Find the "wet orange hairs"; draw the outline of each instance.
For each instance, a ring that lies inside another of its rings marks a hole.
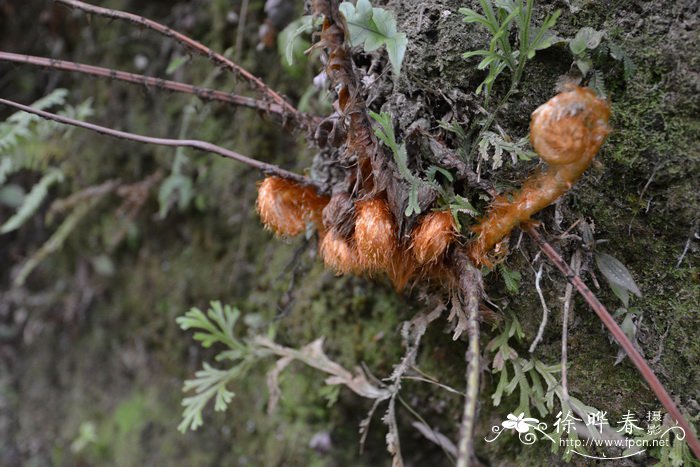
[[[368,272],[385,271],[390,267],[393,254],[397,248],[397,229],[392,215],[385,200],[376,198],[357,203],[355,208],[356,214],[354,237],[359,261]]]
[[[334,271],[339,275],[351,273],[356,274],[361,272],[361,267],[358,261],[357,252],[354,246],[346,239],[335,230],[332,230],[327,233],[321,235],[319,247],[320,253],[326,266]]]
[[[504,197],[497,198],[489,210],[488,216],[472,229],[479,237],[468,246],[469,256],[476,265],[491,265],[487,253],[515,227],[566,193],[589,166],[610,131],[608,124],[610,109],[607,101],[598,97],[591,89],[572,86],[535,110],[532,115],[530,130],[531,143],[535,150],[549,166],[547,170],[537,172],[528,179],[519,193],[511,203]]]
[[[419,221],[418,225],[414,228],[411,238],[411,250],[416,261],[422,265],[435,262],[442,257],[448,247],[455,237],[457,232],[453,216],[450,211],[440,211],[438,212],[431,212],[422,217]]]
[[[259,185],[257,202],[256,207],[263,223],[266,227],[281,236],[295,236],[305,231],[307,222],[313,222],[319,230],[323,230],[322,217],[322,210],[329,201],[328,197],[318,195],[312,187],[302,186],[296,183],[279,177],[272,176],[264,179]]]

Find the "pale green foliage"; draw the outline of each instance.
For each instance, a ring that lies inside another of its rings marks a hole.
[[[624,333],[641,353],[644,354],[637,342],[637,324],[641,314],[639,310],[629,306],[631,293],[639,297],[643,295],[626,266],[620,261],[611,255],[597,251],[597,245],[606,242],[606,240],[596,240],[592,226],[586,222],[582,222],[580,226],[583,242],[593,253],[596,265],[615,295],[620,299],[622,306],[612,315],[620,320],[620,325]],[[615,363],[620,363],[627,355],[625,351],[619,348]]]
[[[521,278],[521,274],[517,271],[511,270],[503,264],[500,264],[498,269],[505,282],[506,288],[510,293],[514,294],[518,292],[520,284]]]
[[[398,144],[396,140],[392,119],[390,114],[382,112],[381,115],[370,111],[370,116],[380,125],[374,127],[374,133],[383,143],[391,149],[395,161],[400,174],[410,185],[408,205],[405,211],[405,216],[410,216],[414,214],[419,214],[421,210],[418,204],[418,190],[423,182],[421,179],[413,174],[408,167],[407,160],[407,154],[405,144]]]
[[[539,27],[533,27],[532,22],[534,0],[479,0],[483,15],[469,8],[460,8],[460,13],[464,15],[464,22],[477,24],[486,28],[490,35],[489,48],[464,53],[464,58],[482,57],[481,62],[477,65],[477,69],[488,69],[488,74],[476,90],[477,94],[484,93],[484,105],[489,111],[483,122],[479,121],[480,130],[468,152],[467,160],[479,149],[481,159],[491,158],[493,167],[498,168],[503,164],[503,152],[509,153],[514,161],[531,157],[532,153],[526,150],[527,137],[514,141],[504,135],[491,132],[490,128],[497,114],[517,90],[526,64],[535,56],[536,52],[547,48],[561,40],[551,31],[560,15],[559,9],[547,16]],[[494,108],[490,108],[489,104],[492,88],[498,77],[507,69],[510,73],[510,87],[506,94]],[[514,26],[518,42],[510,43],[511,30]],[[494,156],[490,156],[489,147],[494,147]]]
[[[226,371],[213,368],[209,364],[203,363],[203,369],[195,373],[195,378],[185,381],[183,387],[183,391],[194,391],[196,395],[183,398],[182,405],[185,407],[183,413],[183,419],[177,429],[184,433],[189,429],[196,430],[199,426],[203,425],[202,412],[204,408],[213,397],[215,401],[214,407],[215,411],[225,411],[235,394],[227,389],[226,385],[232,380],[243,372],[237,369],[240,367],[235,367]]]
[[[423,186],[429,187],[440,193],[441,203],[449,209],[459,226],[458,213],[464,213],[473,217],[478,216],[478,212],[467,199],[454,193],[453,184],[454,178],[450,172],[442,168],[432,165],[426,170],[426,180],[412,173],[408,167],[406,145],[397,143],[391,115],[383,112],[379,114],[370,111],[370,116],[380,125],[374,127],[374,133],[383,143],[391,149],[400,175],[409,183],[408,205],[404,213],[407,217],[422,212],[418,203],[418,190]],[[446,179],[448,185],[442,185],[437,179],[438,172]]]
[[[641,297],[641,292],[628,269],[624,265],[624,264],[614,257],[608,254],[596,251],[595,255],[596,265],[608,282],[613,290],[627,307],[629,299],[629,292]]]
[[[193,308],[176,320],[182,330],[195,329],[194,339],[200,342],[204,348],[208,348],[215,344],[223,344],[227,349],[216,356],[216,361],[230,360],[235,362],[234,366],[226,370],[218,370],[207,363],[203,363],[203,369],[195,373],[195,378],[185,381],[183,388],[184,392],[194,391],[194,395],[184,398],[182,402],[184,408],[182,421],[177,429],[183,433],[189,429],[195,430],[203,424],[202,411],[209,402],[214,399],[214,410],[219,411],[224,411],[234,396],[233,392],[227,389],[227,385],[235,378],[243,376],[250,368],[256,357],[246,344],[237,339],[234,334],[234,329],[240,315],[240,311],[227,305],[223,307],[219,301],[213,301],[206,314],[197,308]]]
[[[347,1],[340,4],[339,8],[345,17],[350,35],[350,42],[353,47],[363,45],[365,51],[371,52],[385,44],[394,75],[399,76],[408,41],[406,35],[397,31],[396,19],[390,11],[372,6],[369,0],[357,0],[356,6]]]
[[[468,199],[455,193],[454,188],[454,178],[450,172],[442,168],[432,165],[426,172],[428,184],[440,194],[438,205],[446,206],[451,213],[454,219],[458,229],[461,229],[461,225],[458,214],[462,213],[472,217],[476,217],[480,214]],[[442,185],[436,177],[437,173],[441,174],[447,183]]]
[[[6,155],[19,146],[23,140],[27,140],[35,136],[36,123],[42,121],[41,117],[21,111],[13,114],[4,122],[0,123],[0,155]],[[66,89],[56,89],[51,93],[33,103],[32,107],[36,109],[43,110],[56,106],[63,106],[68,92]]]
[[[177,318],[176,322],[184,330],[194,329],[198,330],[194,335],[194,339],[200,342],[204,348],[208,348],[216,343],[220,343],[232,348],[238,347],[237,341],[234,335],[234,328],[241,312],[237,309],[232,309],[229,305],[223,306],[218,300],[210,303],[210,307],[206,314],[196,308],[190,309],[184,316]]]
[[[166,72],[167,75],[172,75],[183,66],[190,60],[189,56],[185,54],[181,55],[176,55],[172,58],[167,67]]]
[[[315,26],[311,15],[306,15],[290,23],[278,36],[278,48],[280,52],[284,51],[284,57],[288,65],[293,65],[295,58],[304,57],[304,50],[306,50],[310,44],[306,41],[299,40],[300,36],[305,33],[311,32]]]
[[[565,399],[562,389],[559,385],[554,391],[560,403],[561,414],[564,418],[569,412],[573,416],[579,419],[584,423],[587,422],[587,415],[602,412],[595,407],[586,404],[576,397],[570,396]],[[552,430],[548,435],[554,440],[551,446],[551,451],[555,453],[559,452],[562,437],[567,436],[565,437],[572,441],[581,439],[577,430],[572,429],[567,433],[563,430],[558,430],[551,426]],[[585,423],[585,428],[587,432],[586,436],[592,439],[600,439],[604,435],[609,438],[614,437],[609,426],[603,426],[602,433],[592,424]],[[574,446],[567,444],[562,455],[564,461],[569,462],[573,456]],[[580,446],[575,449],[580,453],[588,453],[584,447]]]
[[[176,204],[180,211],[184,211],[189,206],[191,201],[194,196],[193,178],[178,172],[173,171],[163,182],[160,186],[158,194],[158,199],[160,207],[159,216],[162,220],[166,217],[173,204]]]
[[[486,352],[495,352],[492,364],[493,373],[500,373],[499,381],[495,390],[491,397],[495,406],[499,406],[504,395],[510,395],[519,387],[519,406],[511,412],[530,414],[530,403],[534,404],[543,418],[553,410],[554,390],[558,387],[558,382],[554,375],[561,371],[561,365],[547,365],[535,359],[529,360],[520,357],[515,349],[511,347],[510,340],[514,339],[517,343],[524,338],[524,333],[518,319],[512,314],[505,324],[503,331],[491,340],[486,347]]]
[[[604,97],[606,93],[604,77],[602,70],[594,68],[595,59],[605,58],[609,55],[613,59],[622,63],[623,67],[625,80],[629,80],[635,71],[636,67],[632,60],[624,51],[621,47],[608,39],[605,31],[598,31],[589,27],[582,27],[573,38],[568,41],[569,48],[574,58],[574,62],[584,78],[590,76],[589,87],[595,89],[598,94]]]
[[[639,297],[643,296],[640,290],[629,271],[624,264],[614,257],[608,254],[600,252],[594,252],[596,264],[598,268],[605,278],[614,293],[622,302],[623,306],[617,309],[613,316],[616,318],[621,319],[620,326],[625,334],[640,352],[644,354],[639,346],[637,337],[638,331],[638,323],[640,316],[639,309],[629,306],[630,296],[630,292]],[[616,357],[615,364],[620,363],[627,355],[625,351],[620,348]]]
[[[479,216],[479,211],[470,203],[468,199],[460,195],[455,195],[448,199],[448,205],[451,212],[456,223],[458,229],[461,229],[461,225],[458,214],[461,213],[466,214],[471,217],[475,217]]]
[[[45,259],[50,255],[61,249],[68,237],[75,229],[79,223],[103,197],[104,195],[89,198],[87,201],[78,204],[63,221],[57,229],[45,243],[22,265],[13,282],[14,286],[22,286],[30,273]]]
[[[599,46],[604,36],[603,31],[598,31],[590,27],[582,27],[577,33],[574,38],[569,41],[569,47],[574,56],[582,54],[586,50],[593,50]]]
[[[13,167],[12,160],[8,157],[3,157],[0,161],[0,186],[4,184],[7,178],[13,171]]]
[[[559,10],[546,17],[542,25],[538,28],[533,28],[531,22],[534,5],[534,0],[527,0],[524,4],[523,0],[480,0],[483,15],[469,8],[460,8],[459,12],[464,15],[464,22],[478,24],[487,28],[491,36],[488,50],[484,49],[465,53],[464,58],[479,56],[484,57],[478,65],[478,69],[488,69],[488,75],[476,90],[477,94],[484,92],[486,101],[488,101],[493,84],[500,74],[508,68],[511,73],[511,87],[515,87],[519,81],[526,62],[534,57],[537,51],[548,48],[558,40],[551,30],[560,14]],[[509,32],[512,25],[516,28],[518,41],[517,45],[510,43]]]
[[[17,230],[35,215],[47,197],[51,187],[64,181],[65,177],[62,169],[48,165],[48,160],[54,153],[54,139],[59,137],[66,138],[71,134],[71,129],[51,121],[46,121],[35,115],[22,112],[17,112],[0,124],[0,202],[17,209],[15,213],[0,226],[0,234],[4,234]],[[101,197],[98,196],[76,206],[63,221],[58,228],[44,244],[25,261],[13,279],[13,286],[22,286],[30,273],[48,256],[61,248],[70,234]],[[46,109],[59,106],[57,113],[74,119],[83,120],[92,114],[91,100],[87,100],[76,106],[66,105],[67,90],[58,89],[34,103],[32,107],[39,109]],[[41,178],[31,188],[27,194],[22,186],[12,183],[7,183],[10,175],[24,169],[37,171]]]
[[[526,136],[516,141],[511,140],[507,135],[503,135],[490,131],[484,131],[482,138],[478,143],[479,153],[484,160],[490,160],[494,170],[502,167],[504,153],[509,155],[513,164],[520,160],[526,161],[536,157],[535,153],[527,148],[529,144],[529,136]],[[494,151],[491,155],[491,147]]]
[[[75,440],[71,443],[70,448],[71,452],[76,453],[80,453],[88,446],[97,442],[98,438],[97,427],[95,423],[91,421],[82,422],[79,428],[79,433]]]
[[[650,450],[651,455],[660,460],[654,467],[678,467],[685,466],[700,467],[700,461],[693,454],[689,447],[688,443],[685,439],[681,440],[678,436],[674,436],[671,441],[670,445],[665,445],[652,448]],[[693,417],[688,417],[691,428],[697,427],[700,419],[700,414]],[[635,439],[649,440],[656,438],[652,435],[647,434],[643,434],[639,436],[635,436]],[[694,432],[697,436],[697,430],[693,429]]]
[[[596,49],[599,46],[604,34],[602,31],[596,31],[595,29],[588,27],[584,27],[579,30],[574,38],[569,41],[569,47],[573,55],[574,55],[576,64],[583,75],[586,76],[593,65],[591,57],[587,51]]]
[[[53,167],[46,168],[42,157],[47,151],[41,150],[40,145],[56,136],[67,136],[71,130],[54,122],[46,121],[35,115],[23,112],[16,112],[5,121],[0,123],[0,202],[18,209],[16,213],[4,222],[0,228],[0,235],[16,230],[35,214],[47,196],[51,186],[63,182],[65,178],[63,173],[60,169]],[[67,90],[63,89],[56,90],[32,104],[32,107],[40,110],[60,106],[58,113],[71,118],[82,120],[92,114],[91,101],[87,100],[75,107],[66,104]],[[42,176],[26,195],[23,187],[11,183],[5,184],[11,175],[22,169],[40,170]]]
[[[49,189],[52,185],[63,181],[64,177],[63,173],[57,169],[49,169],[43,176],[38,183],[34,185],[30,193],[25,197],[23,202],[15,214],[6,221],[0,228],[0,234],[4,234],[17,229],[27,221],[37,210],[47,195]]]
[[[183,418],[178,428],[182,432],[196,429],[203,424],[202,411],[213,398],[215,411],[225,411],[235,394],[227,386],[234,380],[242,378],[262,359],[275,355],[278,360],[268,373],[267,382],[270,395],[268,402],[268,410],[273,410],[279,401],[281,391],[279,387],[280,373],[292,362],[299,361],[328,375],[327,384],[332,386],[343,385],[361,396],[382,401],[392,396],[390,391],[367,380],[363,373],[349,371],[330,359],[323,351],[323,338],[319,338],[299,349],[285,347],[274,342],[274,331],[271,327],[267,336],[258,335],[244,340],[235,336],[236,326],[241,313],[237,310],[214,300],[206,313],[194,307],[176,320],[183,330],[195,330],[194,339],[200,342],[206,349],[218,343],[225,348],[216,355],[214,360],[232,362],[228,369],[218,369],[205,362],[201,370],[196,372],[194,378],[184,382],[183,391],[194,393],[183,399]],[[322,392],[331,404],[337,397],[337,390],[327,389]]]
[[[560,382],[561,364],[548,365],[535,358],[527,359],[519,356],[517,351],[512,346],[523,340],[524,333],[516,317],[512,314],[506,321],[502,331],[487,344],[486,351],[494,353],[492,368],[494,374],[501,373],[492,398],[494,406],[499,406],[505,396],[517,393],[519,397],[519,405],[511,413],[525,413],[531,417],[530,406],[536,408],[541,421],[544,417],[555,417],[561,419],[569,413],[581,422],[578,427],[579,433],[574,428],[568,431],[556,428],[553,424],[548,424],[552,431],[547,434],[553,441],[551,445],[552,452],[559,452],[561,439],[565,436],[570,440],[578,440],[581,429],[588,431],[585,436],[592,439],[611,439],[620,436],[618,431],[604,423],[600,426],[589,422],[588,416],[598,413],[608,414],[593,406],[588,405],[578,398],[571,395],[565,395]],[[683,465],[675,463],[674,459],[691,459],[686,443],[681,442],[665,448],[654,455],[663,460],[660,465]],[[570,461],[573,455],[574,445],[567,444],[562,456],[565,461]],[[634,438],[650,438],[642,429],[633,431]],[[579,445],[576,450],[579,455],[588,451]]]
[[[577,33],[574,38],[569,41],[569,48],[574,57],[574,62],[581,73],[583,77],[591,76],[589,83],[590,87],[596,90],[598,94],[604,97],[606,94],[605,83],[603,73],[599,70],[593,69],[593,63],[592,52],[599,47],[604,36],[604,32],[588,27],[583,27]]]
[[[191,160],[186,153],[187,149],[179,146],[176,150],[170,174],[164,179],[159,188],[158,195],[159,207],[159,218],[164,219],[170,211],[173,206],[177,206],[178,210],[183,211],[187,209],[194,199],[196,207],[201,207],[204,202],[202,197],[195,192],[194,179],[192,175],[188,173],[187,167]],[[178,137],[180,139],[187,139],[191,127],[204,121],[209,115],[209,107],[197,108],[197,97],[192,97],[189,103],[184,107]],[[209,86],[217,74],[212,71],[201,86]],[[232,49],[228,49],[224,55],[230,55]]]
[[[622,62],[624,69],[624,78],[628,79],[634,74],[636,67],[627,53],[617,44],[607,39],[606,35],[604,31],[598,31],[589,27],[582,27],[573,38],[569,40],[569,48],[574,57],[577,66],[583,75],[585,77],[593,67],[593,63],[592,52],[598,52],[604,55],[608,54],[616,61]]]
[[[617,319],[621,329],[637,350],[644,356],[644,352],[638,343],[638,324],[641,317],[641,313],[639,309],[635,307],[619,307],[612,316]],[[619,348],[616,357],[614,364],[616,365],[623,361],[627,357],[627,353],[621,348]],[[614,339],[610,337],[610,341],[614,343]]]

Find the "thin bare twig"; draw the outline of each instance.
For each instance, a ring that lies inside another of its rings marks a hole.
[[[243,0],[238,18],[238,25],[236,35],[235,49],[234,56],[236,61],[240,61],[242,57],[243,46],[243,42],[245,30],[249,0]]]
[[[4,99],[0,99],[0,103],[41,117],[45,119],[90,130],[102,134],[123,139],[142,143],[173,147],[188,147],[202,151],[216,154],[245,164],[258,170],[267,175],[272,175],[291,180],[304,185],[312,186],[320,192],[321,188],[317,183],[306,177],[280,168],[274,165],[257,160],[208,142],[197,140],[183,140],[152,137],[116,130],[58,115]]]
[[[460,431],[460,436],[458,444],[458,450],[457,467],[469,467],[472,463],[474,456],[473,436],[476,420],[476,413],[479,389],[480,371],[479,306],[481,291],[481,276],[479,271],[470,264],[463,264],[465,268],[461,274],[460,287],[462,291],[466,309],[467,317],[468,348],[466,354],[467,367],[466,372],[466,394]]]
[[[47,219],[49,219],[64,212],[82,202],[94,197],[102,196],[115,190],[118,188],[121,182],[119,179],[111,179],[113,180],[108,180],[98,185],[91,186],[74,193],[66,198],[57,200],[52,203],[46,215]]]
[[[541,263],[535,279],[535,287],[541,302],[543,313],[541,322],[536,336],[531,345],[529,349],[529,353],[533,353],[535,350],[538,344],[542,339],[548,320],[549,313],[549,309],[546,303],[540,284],[543,272],[543,263]]]
[[[411,425],[415,428],[425,437],[440,447],[443,451],[452,465],[454,465],[454,459],[457,455],[457,448],[451,440],[429,425],[425,419],[402,398],[398,396],[399,401],[418,421],[414,421]]]
[[[533,225],[526,225],[521,226],[533,239],[552,262],[578,291],[607,328],[640,372],[664,407],[677,423],[684,430],[688,444],[695,456],[700,459],[700,442],[693,432],[690,425],[678,408],[654,372],[604,306],[582,280],[569,266],[554,249],[540,234]]]
[[[115,211],[115,216],[121,220],[120,225],[107,242],[107,251],[110,255],[119,245],[128,232],[132,222],[143,207],[146,202],[153,187],[163,179],[163,171],[159,168],[152,174],[140,181],[130,184],[120,186],[117,190],[117,194],[123,198],[121,206]]]
[[[563,399],[565,403],[569,404],[568,379],[568,329],[569,315],[571,308],[571,304],[573,296],[573,285],[567,282],[564,299],[562,322],[561,364],[561,382]],[[581,254],[578,248],[574,253],[571,260],[571,267],[575,274],[579,274],[581,262]]]
[[[479,177],[454,149],[450,148],[432,136],[428,135],[428,139],[430,148],[440,165],[446,168],[457,170],[457,180],[466,179],[470,186],[477,187],[487,192],[493,197],[497,196],[497,192],[491,182],[479,178]]]
[[[308,126],[308,119],[291,104],[279,94],[271,89],[261,80],[223,55],[213,51],[208,47],[197,41],[162,24],[135,14],[96,6],[76,0],[53,0],[57,3],[92,14],[109,18],[127,21],[159,33],[180,43],[188,50],[205,57],[216,65],[225,68],[242,77],[254,88],[263,95],[268,97],[282,108],[288,114],[302,126]]]
[[[152,77],[101,67],[61,60],[4,52],[0,52],[0,61],[6,61],[31,65],[113,79],[159,89],[194,95],[204,100],[224,102],[230,104],[252,108],[277,114],[283,114],[283,110],[280,105],[217,90],[194,86],[189,84]]]
[[[420,376],[405,376],[401,379],[423,382],[434,385],[443,389],[451,393],[459,395],[465,397],[466,395],[465,393],[457,390],[447,385],[438,382],[431,379]]]
[[[680,267],[686,255],[691,243],[692,236],[688,238],[686,242],[683,250],[677,261],[676,265],[676,269]]]

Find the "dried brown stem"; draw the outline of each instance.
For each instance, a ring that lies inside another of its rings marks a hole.
[[[536,273],[535,286],[538,295],[540,300],[543,311],[542,319],[537,333],[535,338],[532,343],[529,349],[529,353],[534,353],[539,343],[542,339],[548,320],[549,314],[549,310],[540,285],[541,280],[543,273],[543,263],[541,263],[538,272]]]
[[[240,162],[256,169],[267,175],[273,175],[294,181],[300,184],[314,187],[317,191],[321,191],[321,187],[309,178],[280,168],[274,165],[257,160],[208,142],[198,140],[170,139],[145,136],[127,132],[116,130],[54,114],[1,98],[0,103],[38,116],[45,119],[90,130],[102,134],[122,139],[143,143],[174,147],[188,147],[202,151],[216,154]]]
[[[448,147],[438,140],[429,135],[429,145],[431,150],[436,157],[438,165],[448,169],[455,169],[457,173],[455,178],[458,180],[466,179],[470,187],[477,187],[489,193],[492,197],[496,197],[497,193],[492,183],[479,177],[462,158],[457,151]]]
[[[383,164],[377,158],[377,144],[369,117],[367,107],[361,91],[350,48],[347,43],[346,23],[338,9],[339,2],[334,0],[320,0],[315,3],[315,14],[325,16],[320,40],[313,47],[325,49],[326,74],[329,78],[332,89],[336,90],[338,99],[334,105],[349,122],[345,144],[346,148],[344,159],[354,154],[357,155],[358,163],[357,185],[361,186],[365,192],[382,191],[385,187],[387,177],[383,173]]]
[[[664,407],[677,423],[684,430],[688,444],[695,456],[700,460],[700,442],[693,432],[690,425],[678,408],[654,372],[604,306],[582,280],[544,238],[540,234],[533,225],[525,225],[521,226],[538,245],[565,277],[578,291],[607,328],[640,372]]]
[[[47,213],[47,219],[73,208],[78,204],[94,197],[102,196],[115,190],[120,186],[120,179],[114,179],[101,183],[103,184],[88,187],[73,194],[66,198],[57,200],[52,203]]]
[[[286,114],[294,119],[298,124],[308,128],[310,119],[300,112],[278,93],[271,89],[261,80],[223,55],[216,52],[199,42],[162,24],[135,14],[96,6],[76,0],[53,0],[56,2],[72,8],[88,13],[109,18],[123,20],[157,32],[182,44],[187,50],[205,57],[216,65],[229,70],[245,79],[250,85],[262,95],[268,97],[282,109]]]
[[[224,102],[230,104],[252,108],[276,114],[283,114],[284,110],[280,105],[213,89],[199,87],[188,84],[101,67],[61,60],[4,52],[0,52],[0,61],[5,61],[31,65],[113,79],[159,89],[194,95],[204,100]]]
[[[562,393],[564,401],[569,404],[568,379],[568,331],[569,319],[573,294],[573,285],[568,282],[565,291],[562,319],[562,332],[561,355],[561,377]],[[580,250],[576,250],[572,257],[570,265],[575,274],[579,273],[581,261],[581,257]]]
[[[466,393],[460,430],[458,448],[457,467],[468,467],[474,464],[474,445],[473,438],[477,415],[476,416],[480,381],[480,340],[479,317],[480,300],[483,288],[481,272],[473,266],[460,250],[455,257],[456,274],[459,276],[458,287],[462,304],[466,311],[468,343],[468,348],[466,354],[467,367],[466,372]]]

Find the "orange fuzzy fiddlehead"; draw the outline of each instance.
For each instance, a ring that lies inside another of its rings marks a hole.
[[[411,238],[411,249],[414,257],[417,262],[422,265],[430,263],[434,263],[443,256],[448,247],[455,237],[457,232],[454,219],[450,211],[440,211],[438,212],[431,212],[422,217],[419,221],[418,225],[414,228]]]
[[[323,229],[322,212],[330,198],[318,195],[312,187],[304,186],[279,177],[271,176],[264,179],[258,187],[257,210],[264,225],[278,235],[283,236],[295,236],[305,232],[307,222],[313,222],[318,229]]]
[[[533,112],[530,127],[532,147],[549,166],[547,170],[536,173],[527,180],[520,192],[511,203],[501,196],[495,200],[486,218],[472,229],[479,237],[469,245],[469,256],[476,265],[490,265],[487,253],[515,227],[566,193],[589,166],[610,131],[608,124],[610,113],[608,101],[597,97],[591,89],[573,86],[548,101]]]
[[[355,207],[356,215],[354,236],[358,254],[359,261],[368,272],[385,271],[390,267],[392,257],[397,248],[396,233],[396,224],[385,200],[377,198],[358,202]]]
[[[325,265],[340,275],[351,273],[355,274],[361,272],[361,268],[358,262],[357,252],[353,245],[334,229],[321,236],[319,247],[320,253],[324,261]]]

